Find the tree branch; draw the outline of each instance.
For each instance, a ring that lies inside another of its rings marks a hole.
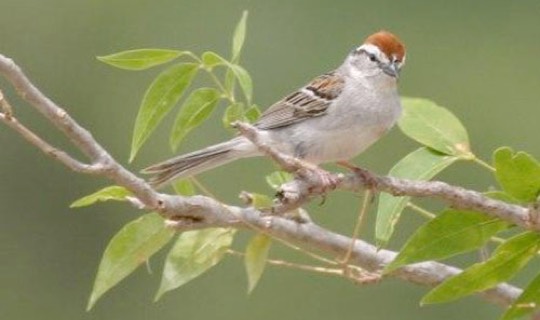
[[[131,191],[135,197],[129,202],[138,208],[158,211],[168,219],[168,223],[179,230],[196,229],[218,226],[242,228],[257,230],[307,249],[315,249],[335,257],[343,257],[349,249],[352,239],[325,229],[311,222],[300,223],[278,216],[270,216],[256,209],[231,206],[221,203],[214,199],[202,196],[184,197],[158,193],[144,181],[123,167],[82,127],[61,108],[49,99],[34,86],[15,63],[7,57],[0,55],[0,72],[16,89],[21,97],[42,114],[67,137],[80,150],[90,159],[90,164],[82,163],[64,152],[53,147],[20,123],[13,115],[8,103],[3,106],[0,120],[25,138],[29,142],[68,167],[78,172],[104,176]],[[531,226],[526,223],[528,215],[526,208],[507,204],[487,198],[473,191],[467,190],[440,182],[424,182],[400,180],[395,178],[373,176],[376,182],[375,189],[398,195],[425,196],[441,198],[455,206],[479,210],[529,228],[537,229],[536,225]],[[427,286],[433,286],[462,271],[458,268],[435,262],[426,262],[405,267],[395,271],[392,275],[409,282]],[[372,245],[361,240],[355,240],[350,261],[362,268],[372,272],[378,272],[395,257],[396,253],[388,250],[378,250]],[[304,177],[284,186],[284,204],[280,210],[298,207],[317,194],[316,181]],[[502,284],[481,294],[487,300],[506,307],[520,294],[521,290],[507,284]],[[252,141],[277,161],[291,162],[290,170],[304,167],[306,164],[294,158],[276,153],[268,146],[262,146],[257,143],[257,130],[248,126],[248,137],[252,133]],[[336,175],[339,189],[355,191],[368,184],[364,175]]]
[[[20,96],[41,113],[57,128],[82,152],[92,161],[92,166],[101,168],[99,173],[113,180],[131,191],[149,208],[157,208],[159,203],[157,194],[145,181],[139,178],[124,168],[99,144],[95,140],[90,133],[69,116],[66,112],[47,97],[35,86],[30,81],[19,67],[13,60],[0,54],[0,72],[15,88]],[[4,113],[3,121],[11,116]],[[42,151],[46,152],[43,148]]]
[[[310,222],[304,223],[298,223],[292,220],[272,215],[266,215],[253,208],[242,208],[231,206],[226,206],[210,198],[206,198],[208,207],[200,208],[205,214],[214,213],[218,215],[227,214],[231,221],[230,225],[225,219],[214,219],[222,221],[214,225],[205,223],[186,223],[181,220],[177,222],[171,222],[171,226],[175,227],[179,230],[186,230],[203,228],[215,226],[231,226],[254,230],[285,240],[306,249],[315,249],[338,259],[346,255],[353,239],[330,231]],[[446,279],[461,272],[461,269],[436,262],[429,261],[404,267],[395,271],[390,275],[415,284],[432,287],[437,285]],[[389,250],[380,250],[376,247],[360,239],[356,238],[349,262],[371,272],[379,272],[396,257],[397,253]],[[507,306],[521,294],[521,290],[508,284],[501,284],[481,294],[487,301],[503,306]]]
[[[367,187],[397,196],[405,196],[438,198],[446,202],[451,206],[458,209],[465,209],[478,211],[509,222],[529,230],[540,231],[540,224],[533,209],[520,206],[489,198],[479,192],[452,185],[439,181],[415,181],[395,178],[388,176],[379,176],[357,167],[355,174],[344,175],[340,174],[334,174],[335,188],[356,192]],[[321,182],[317,175],[306,176],[311,167],[305,167],[303,162],[296,160],[288,155],[280,153],[264,143],[263,139],[259,139],[259,131],[252,125],[245,123],[236,123],[235,125],[243,135],[253,143],[258,146],[261,151],[270,157],[286,170],[292,172],[303,168],[308,169],[300,176],[281,187],[281,202],[276,205],[273,211],[280,213],[296,209],[316,196],[326,193],[328,190],[320,187]]]

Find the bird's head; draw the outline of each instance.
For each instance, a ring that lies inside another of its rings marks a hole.
[[[363,44],[352,51],[348,57],[347,62],[353,69],[354,74],[358,72],[363,76],[378,76],[382,75],[391,77],[397,79],[401,68],[405,62],[405,48],[401,41],[394,35],[387,31],[380,31],[367,37]]]

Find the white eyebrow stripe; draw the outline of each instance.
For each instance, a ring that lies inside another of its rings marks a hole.
[[[371,44],[364,44],[357,49],[359,50],[363,50],[367,52],[368,53],[378,56],[382,54],[381,50],[376,46]]]

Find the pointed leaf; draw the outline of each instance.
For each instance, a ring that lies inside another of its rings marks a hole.
[[[118,186],[110,186],[99,190],[91,194],[81,198],[77,200],[70,205],[70,208],[74,208],[88,206],[98,202],[113,200],[120,201],[125,201],[127,197],[132,195],[132,193],[126,189],[122,187]]]
[[[247,71],[242,67],[238,65],[232,64],[230,64],[229,67],[232,71],[238,82],[242,91],[246,98],[247,103],[250,104],[252,98],[253,86],[252,80],[251,77]]]
[[[240,60],[241,49],[242,49],[245,38],[247,17],[249,12],[244,11],[241,18],[236,27],[233,35],[232,52],[231,63],[238,64]],[[235,80],[235,76],[231,69],[228,68],[225,75],[225,81],[224,83],[225,89],[229,95],[234,96]]]
[[[251,293],[256,286],[262,275],[266,266],[266,262],[271,244],[271,238],[266,235],[262,234],[258,234],[252,238],[247,246],[245,254],[245,264],[248,280],[248,293]]]
[[[226,108],[226,109],[222,119],[224,127],[229,128],[231,128],[231,123],[235,122],[236,121],[245,121],[244,114],[244,104],[242,103],[234,103],[230,105]]]
[[[538,274],[527,286],[522,293],[518,298],[504,314],[501,320],[506,320],[517,319],[525,316],[537,310],[540,306],[540,274]]]
[[[190,63],[182,63],[171,66],[158,76],[152,83],[145,94],[136,120],[131,149],[130,161],[132,161],[142,145],[164,117],[173,107],[178,102],[185,90],[190,84],[198,69],[198,65]]]
[[[433,219],[429,221],[417,230],[409,239],[392,263],[386,267],[385,272],[389,272],[405,265],[430,260],[438,260],[447,258],[462,253],[474,250],[482,247],[498,232],[508,228],[508,223],[496,218],[489,217],[482,213],[471,211],[463,211],[450,209],[443,212]]]
[[[284,171],[276,171],[266,176],[266,181],[273,189],[277,190],[281,187],[280,186],[292,180],[293,176],[289,173]]]
[[[173,187],[176,193],[180,195],[186,196],[190,196],[195,195],[195,188],[192,183],[191,180],[187,179],[181,179],[183,180],[178,180],[174,182],[173,183]]]
[[[409,154],[402,159],[390,170],[389,175],[395,177],[416,180],[428,180],[459,159],[458,157],[450,156],[422,147]],[[379,246],[384,246],[388,242],[392,235],[395,226],[399,220],[401,213],[411,197],[395,197],[384,193],[380,195],[377,213],[376,230],[376,239]]]
[[[172,129],[170,140],[171,149],[175,150],[187,134],[207,119],[215,108],[220,98],[220,94],[216,89],[210,88],[199,88],[191,93],[182,106],[179,111]]]
[[[249,121],[250,123],[254,123],[260,118],[261,112],[258,106],[254,104],[255,105],[253,105],[245,111],[244,116],[248,122]]]
[[[204,66],[211,69],[217,66],[222,65],[228,65],[229,63],[228,61],[220,56],[216,53],[209,51],[203,53],[202,58],[202,59]]]
[[[105,251],[102,257],[91,295],[88,303],[87,310],[90,310],[98,299],[106,292],[131,273],[140,265],[144,263],[170,240],[174,234],[173,230],[165,226],[164,219],[156,213],[149,213],[127,224],[112,238]]]
[[[182,233],[169,253],[167,257],[160,287],[155,299],[157,301],[164,293],[177,288],[197,277],[221,261],[224,254],[231,245],[235,233],[233,229],[213,228],[203,230],[189,231]]]
[[[535,232],[525,232],[514,237],[501,244],[487,261],[475,264],[457,275],[448,279],[436,287],[423,298],[422,304],[431,303],[440,303],[455,300],[470,294],[486,290],[502,282],[509,280],[520,270],[526,265],[529,260],[535,256],[539,248],[540,234]]]
[[[514,153],[513,150],[507,147],[503,147],[496,150],[493,155],[496,172],[496,178],[504,190],[512,196],[524,202],[531,202],[536,201],[540,191],[540,165],[538,161],[530,155],[524,152],[520,152]]]
[[[232,60],[236,62],[238,61],[243,45],[245,40],[246,30],[246,26],[248,14],[248,11],[244,11],[241,18],[236,27],[234,33],[233,37],[232,50]]]
[[[403,109],[403,113],[398,123],[401,130],[409,137],[433,149],[448,155],[464,157],[469,159],[473,157],[470,148],[467,132],[457,117],[446,109],[437,105],[430,100],[414,98],[402,98]]]
[[[183,55],[189,54],[189,51],[183,51],[163,49],[136,49],[116,53],[104,56],[98,56],[97,59],[105,63],[118,68],[129,70],[144,70],[173,60]]]

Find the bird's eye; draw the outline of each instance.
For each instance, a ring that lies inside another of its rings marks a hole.
[[[375,62],[377,61],[377,59],[375,55],[373,54],[368,54],[368,59],[369,57],[370,61]]]

